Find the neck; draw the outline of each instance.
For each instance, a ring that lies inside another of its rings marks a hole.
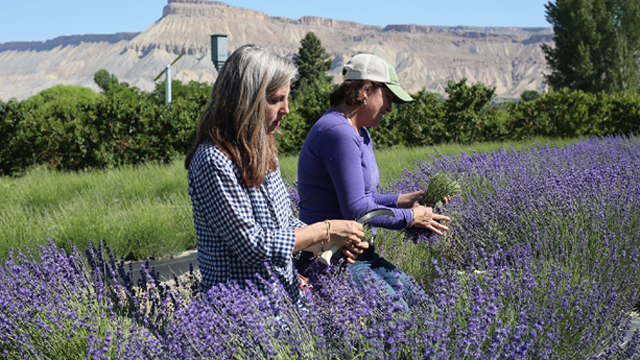
[[[354,128],[358,133],[361,127],[358,122],[357,111],[357,106],[348,106],[344,103],[343,103],[333,108],[335,109],[334,110],[339,112],[343,114],[347,119],[353,128]]]

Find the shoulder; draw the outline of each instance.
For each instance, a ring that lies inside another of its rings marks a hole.
[[[188,172],[190,178],[200,178],[204,177],[209,178],[215,173],[219,174],[224,173],[228,176],[238,177],[239,172],[233,161],[216,146],[207,141],[201,144],[198,148],[192,159]]]
[[[328,140],[346,140],[357,141],[358,136],[344,116],[340,113],[330,109],[317,121],[312,128],[309,135],[319,137],[323,137],[325,141]]]
[[[192,164],[202,165],[205,164],[213,165],[219,168],[233,167],[233,163],[230,158],[221,151],[218,147],[207,141],[199,145],[198,149],[196,151],[192,160]]]

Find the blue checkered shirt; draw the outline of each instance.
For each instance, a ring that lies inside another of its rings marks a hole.
[[[237,166],[215,146],[205,141],[197,150],[191,162],[188,174],[188,190],[191,197],[198,252],[198,265],[202,275],[200,290],[205,292],[215,285],[233,281],[244,287],[249,280],[263,292],[273,291],[275,285],[269,283],[270,275],[264,263],[266,263],[288,293],[293,303],[298,303],[300,295],[297,277],[293,270],[292,257],[295,240],[294,229],[307,225],[292,215],[290,200],[279,170],[270,172],[259,189],[244,184]],[[268,282],[258,280],[256,273]]]

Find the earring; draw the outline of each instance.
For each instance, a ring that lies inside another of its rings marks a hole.
[[[366,105],[367,105],[367,101],[366,96],[363,101],[363,104]]]

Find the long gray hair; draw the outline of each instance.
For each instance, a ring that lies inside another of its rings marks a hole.
[[[290,82],[294,82],[298,76],[298,70],[291,61],[267,49],[253,45],[244,45],[233,52],[223,66],[213,86],[210,100],[200,119],[196,133],[196,139],[185,160],[185,168],[189,168],[192,159],[200,144],[208,140],[217,146],[239,167],[243,180],[247,185],[259,187],[269,170],[276,170],[277,151],[274,134],[267,134],[266,119],[267,97]]]

